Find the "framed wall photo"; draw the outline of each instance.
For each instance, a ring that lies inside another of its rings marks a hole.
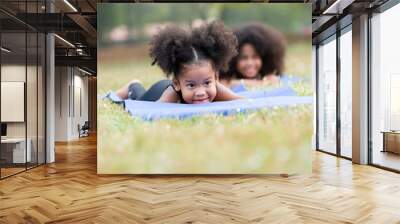
[[[311,29],[311,4],[224,3],[162,4],[107,4],[97,4],[98,52],[98,127],[97,168],[99,174],[278,174],[311,173],[313,124],[313,89],[311,81]]]
[[[25,109],[24,111],[25,91],[25,82],[1,82],[1,122],[24,122],[24,115]]]

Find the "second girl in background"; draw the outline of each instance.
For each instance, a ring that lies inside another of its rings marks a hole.
[[[220,77],[223,84],[235,90],[242,89],[246,87],[259,86],[279,83],[279,78],[283,72],[285,51],[286,49],[286,41],[283,34],[269,26],[259,23],[251,23],[234,30],[234,33],[238,41],[238,55],[233,58],[230,63],[230,66],[227,72],[222,72]]]

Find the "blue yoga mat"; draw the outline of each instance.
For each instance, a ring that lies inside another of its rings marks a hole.
[[[166,103],[131,100],[121,100],[114,92],[110,92],[105,96],[113,102],[123,104],[126,110],[134,117],[138,117],[148,121],[166,118],[170,118],[183,119],[195,116],[209,114],[217,114],[226,116],[239,113],[243,113],[259,109],[286,106],[291,106],[309,104],[313,103],[313,98],[310,96],[296,96],[294,90],[288,87],[284,87],[272,90],[248,91],[238,92],[238,94],[246,97],[249,99],[243,99],[230,101],[216,102],[201,104],[188,104]]]
[[[245,91],[238,92],[237,94],[248,98],[260,98],[264,97],[281,96],[296,96],[296,93],[292,88],[288,87],[283,87],[279,88],[268,90]],[[104,98],[107,98],[116,103],[123,103],[124,101],[117,96],[115,92],[108,92],[105,96]],[[154,103],[156,102],[152,102],[150,103]],[[175,105],[177,104],[173,104],[171,105]]]
[[[279,79],[279,82],[282,87],[290,87],[290,85],[298,83],[305,80],[304,78],[297,76],[290,75],[284,74],[285,75],[281,75]],[[233,86],[232,85],[231,90],[236,93],[237,93],[245,91],[249,91],[248,90],[244,84],[238,84]]]

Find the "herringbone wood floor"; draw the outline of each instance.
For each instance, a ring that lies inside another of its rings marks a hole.
[[[294,175],[287,178],[273,175],[257,176],[241,175],[175,176],[97,176],[96,171],[96,137],[90,137],[67,144],[58,144],[56,148],[56,163],[40,167],[4,180],[0,182],[0,223],[185,223],[374,223],[400,223],[400,175],[375,168],[366,166],[352,165],[351,162],[318,152],[314,154],[313,174],[309,176]]]

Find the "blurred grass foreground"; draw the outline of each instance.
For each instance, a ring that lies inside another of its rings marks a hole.
[[[183,120],[167,119],[150,122],[131,117],[122,107],[105,100],[98,100],[98,174],[276,174],[311,173],[311,163],[312,159],[311,146],[313,127],[313,105],[308,105],[266,109],[250,113],[224,117],[216,115],[201,116]],[[146,43],[127,43],[100,48],[98,56],[98,94],[102,95],[108,91],[117,89],[133,79],[140,79],[146,88],[164,77],[161,70],[155,66],[151,66],[151,62],[148,56],[148,47]],[[301,95],[311,95],[311,39],[304,41],[289,42],[287,53],[285,73],[302,77],[307,80],[292,87]],[[112,24],[108,21],[106,26],[99,22],[98,26],[112,30]],[[106,7],[100,7],[98,18],[102,17]]]

